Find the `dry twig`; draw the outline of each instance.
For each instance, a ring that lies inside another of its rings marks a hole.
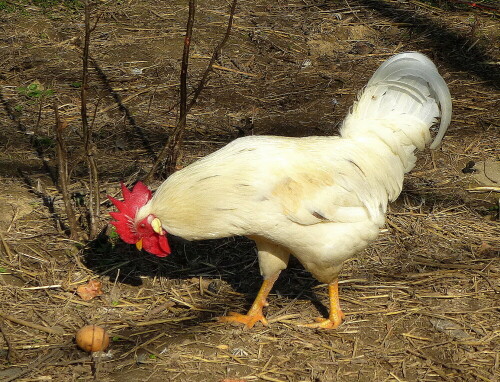
[[[50,334],[61,335],[65,333],[61,328],[57,328],[47,327],[27,321],[4,313],[0,312],[0,317],[2,317],[7,320],[14,322],[18,324],[39,330]]]
[[[194,20],[195,4],[195,0],[190,0],[189,5],[189,13],[184,46],[183,57],[181,67],[180,107],[179,120],[172,134],[158,156],[155,162],[143,181],[147,183],[151,181],[159,165],[166,160],[164,172],[166,176],[174,172],[176,165],[186,126],[187,113],[191,110],[205,86],[215,63],[219,56],[230,35],[235,11],[236,9],[237,0],[233,0],[231,7],[226,31],[222,40],[216,47],[195,91],[188,106],[187,103],[187,97],[186,82],[188,66],[189,50],[192,33],[192,28]]]
[[[67,150],[63,134],[63,130],[68,126],[60,120],[58,105],[54,103],[53,107],[55,114],[55,129],[57,146],[56,144],[56,154],[58,165],[58,177],[59,185],[62,196],[70,230],[70,235],[71,239],[80,239],[82,235],[82,232],[77,222],[73,206],[71,202],[68,186],[68,159]]]
[[[88,211],[89,215],[90,235],[91,240],[96,236],[98,231],[97,222],[97,217],[99,216],[100,204],[100,194],[97,165],[95,158],[95,146],[92,140],[92,128],[89,124],[87,112],[87,102],[88,80],[89,76],[88,72],[89,60],[90,36],[95,29],[99,20],[99,16],[91,28],[90,21],[90,2],[87,0],[84,3],[85,26],[84,41],[82,64],[81,107],[82,129],[84,144],[85,157],[89,171],[89,202]]]
[[[14,347],[4,327],[3,323],[3,319],[0,319],[0,331],[2,334],[8,349],[7,352],[7,360],[12,363],[14,363],[16,358],[16,352]]]

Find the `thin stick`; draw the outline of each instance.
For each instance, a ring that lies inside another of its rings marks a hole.
[[[485,192],[483,193],[490,192],[499,192],[500,194],[500,187],[490,186],[484,186],[480,187],[476,187],[467,189],[467,191],[472,192]]]
[[[187,24],[186,29],[186,35],[184,41],[184,45],[181,68],[180,81],[180,95],[179,124],[179,130],[183,131],[186,123],[187,111],[187,77],[189,61],[189,55],[192,36],[192,32],[194,24],[196,5],[195,0],[189,0],[189,11]]]
[[[10,315],[5,314],[1,312],[0,313],[0,317],[2,317],[5,319],[15,323],[45,332],[50,334],[61,335],[65,334],[64,330],[60,329],[57,329],[40,325],[21,319],[15,317]]]
[[[229,38],[233,22],[235,10],[236,10],[237,0],[233,0],[231,6],[230,11],[227,28],[222,40],[221,41],[214,50],[214,51],[207,67],[195,91],[187,110],[189,112],[192,107],[196,102],[205,85],[208,80],[209,75],[212,70],[214,64],[219,57],[222,50]]]
[[[0,319],[0,331],[2,334],[8,349],[7,354],[7,360],[13,364],[16,360],[16,351],[10,339],[5,330],[3,323],[3,319]]]
[[[62,353],[60,349],[55,349],[48,354],[44,355],[40,355],[36,360],[32,362],[26,367],[20,368],[15,368],[19,370],[14,375],[2,380],[2,382],[9,382],[14,381],[18,379],[22,376],[28,373],[37,368],[41,365],[46,365],[51,358],[54,359],[60,357]]]
[[[98,172],[94,154],[94,145],[92,141],[92,130],[89,125],[87,113],[88,70],[89,60],[90,35],[97,25],[97,20],[92,28],[90,25],[90,5],[88,0],[84,1],[84,18],[85,30],[83,54],[81,98],[81,108],[82,128],[84,143],[84,148],[86,160],[89,171],[89,206],[88,211],[89,215],[90,235],[91,239],[95,237],[97,233],[97,216],[99,216],[100,200],[99,196],[100,194],[98,178]]]
[[[147,183],[151,181],[159,165],[166,160],[165,171],[167,176],[174,172],[179,154],[186,125],[187,114],[194,105],[205,86],[215,63],[229,38],[236,8],[237,0],[232,1],[228,23],[224,36],[220,43],[217,45],[197,87],[194,92],[191,100],[187,106],[183,103],[187,101],[187,97],[181,93],[180,111],[179,120],[174,131],[159,154],[151,169],[144,179],[144,182]],[[185,43],[185,50],[189,31],[187,27]],[[181,91],[182,87],[183,73],[181,69]],[[190,0],[190,16],[191,14],[191,1],[194,5],[194,0]],[[189,33],[189,39],[188,44],[190,41],[191,35]],[[189,26],[189,17],[188,19],[188,28]],[[184,64],[184,55],[183,57],[183,66]]]
[[[58,105],[54,103],[53,107],[55,114],[55,129],[57,146],[56,147],[56,154],[58,165],[58,181],[63,200],[64,206],[70,229],[70,239],[79,239],[82,233],[77,221],[73,206],[71,202],[68,186],[68,172],[67,168],[68,162],[67,150],[63,135],[63,131],[67,124],[61,122],[59,114]]]
[[[41,119],[42,115],[43,103],[43,95],[39,100],[39,107],[37,121],[35,127],[35,131],[37,131],[40,124]]]
[[[187,115],[187,75],[189,58],[189,54],[195,15],[196,5],[195,0],[189,0],[189,6],[188,19],[186,27],[186,32],[184,40],[184,46],[181,66],[180,81],[180,93],[179,120],[172,134],[167,141],[157,158],[148,174],[146,176],[144,180],[147,184],[152,179],[159,165],[167,159],[167,164],[165,169],[168,173],[172,173],[175,169],[175,164],[177,160],[180,148],[181,141],[185,130]]]
[[[14,258],[14,256],[11,251],[9,246],[5,240],[3,236],[0,231],[0,240],[8,257],[10,262],[12,262]]]

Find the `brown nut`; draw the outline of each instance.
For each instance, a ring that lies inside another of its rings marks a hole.
[[[80,328],[76,334],[76,342],[78,346],[83,350],[89,352],[104,351],[109,345],[110,340],[109,336],[103,328],[96,325],[90,325]]]

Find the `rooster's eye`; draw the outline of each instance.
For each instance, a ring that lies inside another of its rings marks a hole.
[[[141,228],[144,228],[145,226],[144,222],[143,224],[142,222],[140,225]]]

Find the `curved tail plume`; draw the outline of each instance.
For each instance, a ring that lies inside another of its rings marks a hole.
[[[342,136],[351,136],[367,132],[375,134],[392,146],[395,134],[404,140],[405,145],[411,144],[417,147],[421,148],[430,141],[430,127],[435,123],[436,118],[440,117],[440,124],[438,132],[430,146],[432,150],[438,147],[446,131],[451,120],[452,108],[451,97],[448,87],[431,60],[421,53],[413,52],[405,52],[392,57],[384,62],[375,72],[345,121],[342,130]]]

